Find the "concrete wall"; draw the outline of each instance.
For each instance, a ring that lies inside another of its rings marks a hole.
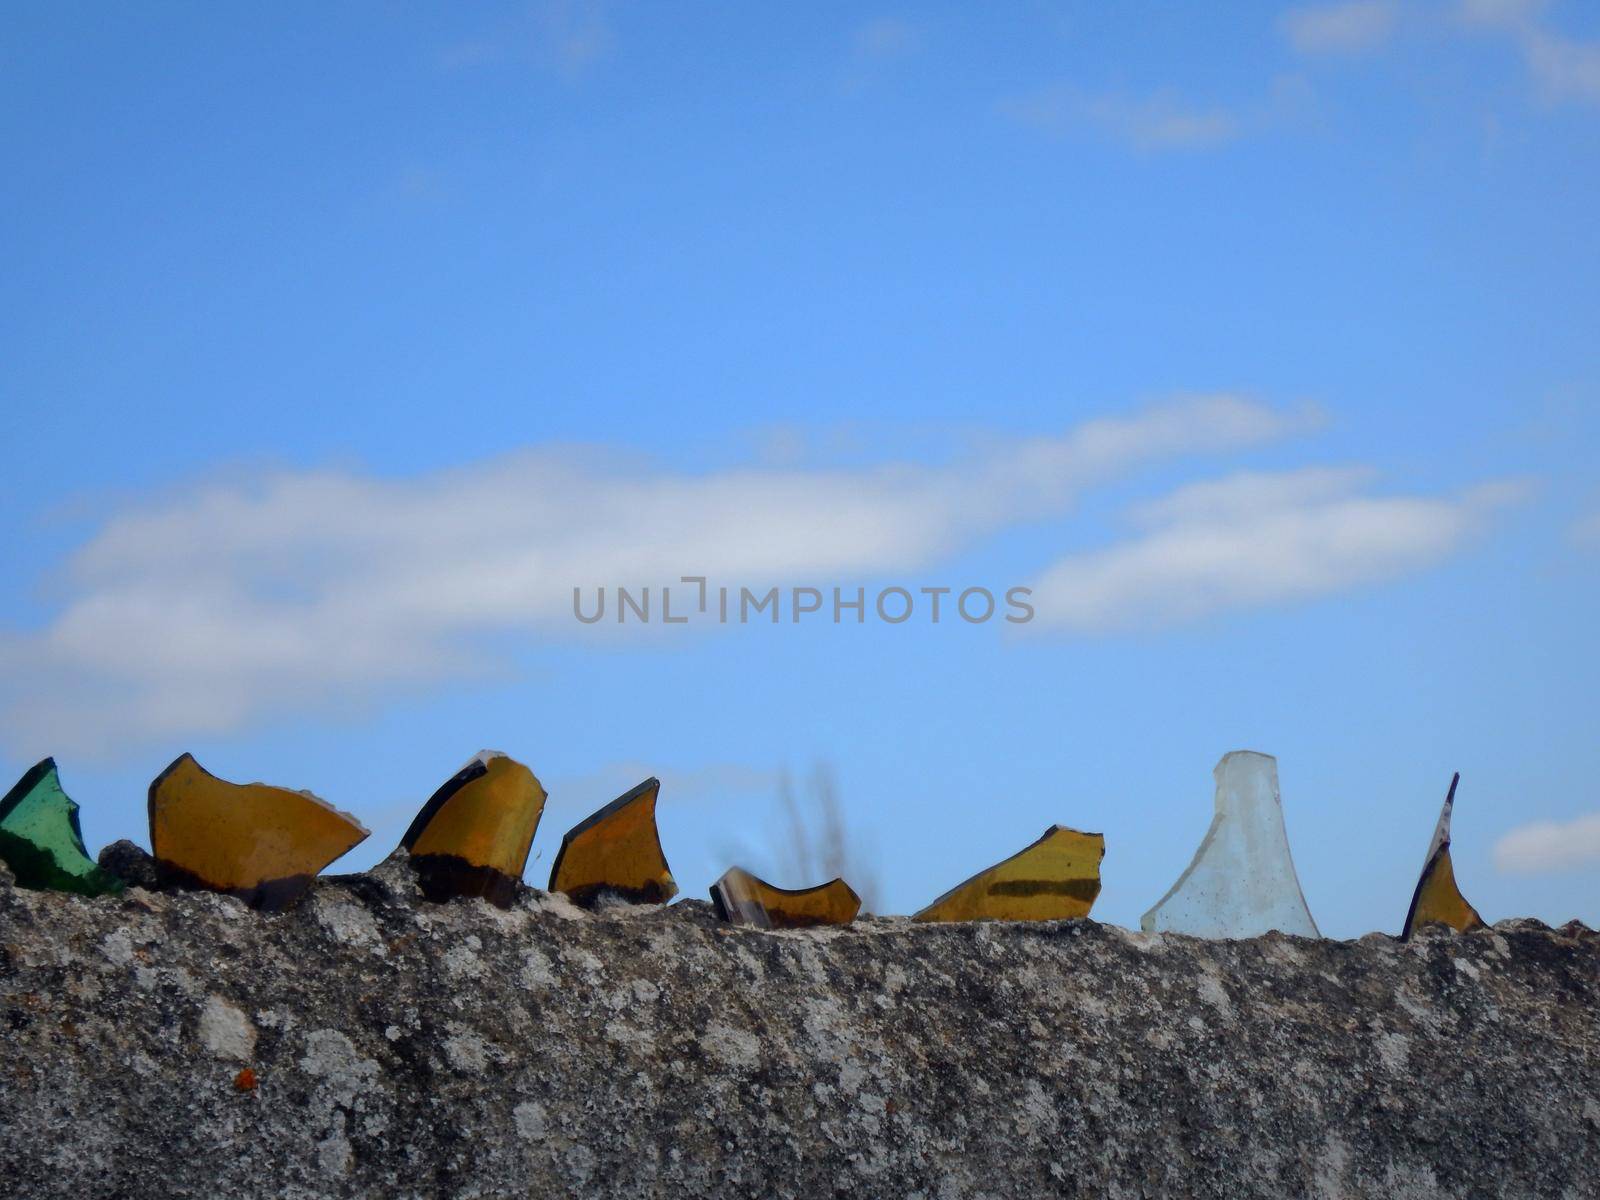
[[[296,911],[265,917],[220,896],[144,892],[99,901],[19,890],[0,872],[0,1188],[14,1197],[914,1196],[1600,1196],[1600,937],[1516,921],[1465,937],[1430,933],[1409,946],[1376,934],[1351,943],[1282,937],[1212,943],[1094,924],[920,926],[876,919],[842,930],[767,934],[720,927],[703,903],[589,913],[535,891],[506,913],[475,902],[436,906],[418,901],[402,863],[322,882]]]

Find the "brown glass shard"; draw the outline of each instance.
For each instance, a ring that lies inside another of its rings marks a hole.
[[[1456,883],[1450,851],[1451,842],[1450,829],[1454,798],[1459,780],[1459,772],[1452,779],[1406,919],[1402,934],[1402,939],[1409,939],[1421,924],[1441,923],[1459,932],[1482,928],[1485,924],[1478,913],[1462,895]]]
[[[358,821],[310,793],[261,784],[234,784],[210,775],[186,752],[151,782],[148,800],[151,846],[163,884],[232,894],[261,909],[281,909],[300,897],[321,870],[364,839],[368,832]]]
[[[604,807],[567,832],[553,864],[549,890],[563,892],[579,904],[591,904],[603,893],[611,893],[635,903],[664,903],[679,891],[662,851],[655,816],[660,781],[652,776]]]
[[[400,843],[409,854],[425,896],[435,902],[460,897],[480,897],[500,907],[509,907],[516,893],[547,797],[543,786],[526,766],[497,751],[483,751],[438,789],[415,818]]]
[[[1086,833],[1058,825],[1048,829],[1040,839],[1022,851],[985,870],[935,900],[912,918],[918,921],[1027,920],[1057,920],[1087,916],[1101,889],[1099,867],[1104,855],[1104,835],[1097,833]]]
[[[799,928],[823,925],[845,925],[854,920],[861,906],[860,896],[840,877],[810,888],[790,890],[776,887],[738,867],[732,867],[712,886],[710,894],[719,916],[724,921],[761,928]]]

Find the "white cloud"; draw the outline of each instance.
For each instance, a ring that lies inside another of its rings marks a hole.
[[[1508,36],[1516,42],[1531,74],[1545,96],[1553,100],[1572,99],[1600,103],[1600,43],[1578,41],[1564,36],[1551,28],[1545,18],[1545,4],[1540,0],[1461,0],[1459,11],[1461,18],[1468,24]]]
[[[856,28],[851,37],[851,49],[853,56],[862,59],[888,59],[904,57],[921,49],[922,37],[917,27],[901,19],[881,16]]]
[[[742,467],[697,475],[611,454],[553,447],[521,451],[422,477],[396,480],[339,471],[279,471],[237,481],[196,483],[108,520],[71,559],[59,587],[64,604],[43,629],[0,636],[0,697],[10,703],[0,730],[19,750],[94,753],[148,740],[236,730],[281,712],[376,705],[401,691],[507,670],[487,643],[506,634],[573,635],[572,588],[670,582],[688,573],[735,583],[835,582],[927,566],[1012,523],[1066,511],[1081,490],[1147,462],[1259,444],[1308,427],[1311,415],[1274,410],[1234,396],[1181,399],[1128,416],[1089,421],[1058,436],[1007,441],[948,465],[885,463],[845,469]]]
[[[1397,7],[1389,0],[1346,0],[1346,2],[1310,5],[1290,9],[1282,18],[1282,28],[1296,51],[1313,54],[1361,52],[1375,48],[1385,42],[1393,31]]]
[[[1069,557],[1048,570],[1034,583],[1037,618],[1029,628],[1087,633],[1178,624],[1230,610],[1304,600],[1402,576],[1441,562],[1480,530],[1492,510],[1516,497],[1517,487],[1491,484],[1454,497],[1380,496],[1362,494],[1373,473],[1363,468],[1312,468],[1282,473],[1247,473],[1182,488],[1164,499],[1135,510],[1135,519],[1146,531],[1121,545]]]
[[[562,67],[573,72],[583,69],[604,55],[610,48],[612,35],[601,5],[593,0],[558,0],[542,9],[540,42]]]
[[[1341,497],[1373,479],[1375,472],[1364,466],[1312,467],[1286,472],[1242,472],[1226,478],[1191,484],[1158,499],[1135,506],[1132,515],[1138,524],[1148,527],[1177,524],[1218,523],[1250,518],[1262,513],[1309,505]]]
[[[1579,43],[1540,30],[1524,37],[1524,53],[1531,71],[1543,90],[1553,98],[1569,98],[1600,102],[1600,43]]]
[[[1460,0],[1459,7],[1461,16],[1470,23],[1485,25],[1507,25],[1532,21],[1544,7],[1544,0]]]
[[[923,33],[919,26],[897,17],[880,17],[856,26],[850,33],[845,71],[840,81],[842,91],[853,94],[870,85],[900,63],[918,54],[923,49]]]
[[[1600,102],[1600,43],[1567,37],[1552,26],[1544,0],[1456,0],[1453,8],[1403,7],[1392,0],[1349,0],[1342,2],[1307,5],[1287,10],[1280,22],[1293,48],[1305,54],[1358,53],[1378,48],[1390,40],[1401,17],[1408,17],[1419,27],[1448,32],[1450,26],[1470,28],[1508,39],[1518,50],[1531,76],[1546,99]]]
[[[1579,548],[1600,550],[1600,511],[1579,518],[1571,527],[1570,532],[1571,539]]]
[[[601,5],[595,0],[541,0],[484,35],[464,40],[447,47],[438,57],[439,66],[446,70],[464,70],[502,63],[532,62],[555,68],[569,75],[577,75],[604,55],[610,48],[612,34]]]
[[[1513,874],[1542,874],[1584,867],[1600,866],[1600,813],[1593,813],[1565,822],[1548,821],[1532,823],[1512,830],[1495,843],[1494,856],[1497,871]]]
[[[998,110],[1009,119],[1054,137],[1094,134],[1146,153],[1199,151],[1221,147],[1248,136],[1258,136],[1302,120],[1314,103],[1313,87],[1305,77],[1293,73],[1274,76],[1265,95],[1237,107],[1195,103],[1166,88],[1142,96],[1123,93],[1088,95],[1061,83],[1001,102]]]
[[[1242,123],[1234,113],[1219,107],[1201,107],[1186,102],[1170,91],[1161,91],[1145,97],[1082,95],[1067,87],[1053,86],[1003,104],[1002,111],[1017,121],[1056,136],[1082,129],[1094,130],[1144,151],[1202,149],[1233,141],[1242,131]]]

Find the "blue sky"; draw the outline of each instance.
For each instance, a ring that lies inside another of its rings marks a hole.
[[[1600,920],[1600,749],[1593,735],[1600,569],[1600,238],[1600,11],[1573,2],[1361,3],[1290,7],[1125,5],[445,6],[12,6],[0,36],[1,410],[10,451],[0,536],[0,765],[11,776],[53,752],[93,845],[143,831],[146,783],[183,749],[220,775],[311,788],[374,828],[345,866],[380,858],[433,788],[482,746],[526,760],[553,792],[528,877],[542,884],[561,831],[647,773],[663,777],[662,834],[685,893],[698,895],[733,858],[776,872],[785,852],[776,776],[831,765],[861,863],[887,911],[909,911],[1058,822],[1107,833],[1100,918],[1133,925],[1184,868],[1211,818],[1211,766],[1230,748],[1277,754],[1291,840],[1311,910],[1333,936],[1399,928],[1451,772],[1457,769],[1456,874],[1484,916]],[[585,628],[571,617],[572,587],[665,586],[690,573],[738,587],[1033,587],[1035,621],[752,624]]]

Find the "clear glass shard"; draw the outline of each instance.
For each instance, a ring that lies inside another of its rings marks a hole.
[[[409,855],[423,892],[430,900],[443,901],[458,897],[481,897],[502,908],[511,906],[548,796],[530,769],[500,752],[484,750],[435,792],[413,821],[400,843]]]
[[[655,816],[660,783],[652,776],[604,807],[567,832],[553,864],[549,890],[563,892],[579,904],[591,904],[605,892],[635,903],[664,903],[679,891],[661,847]]]
[[[854,920],[861,906],[860,896],[840,877],[807,889],[779,889],[740,867],[732,867],[711,887],[711,898],[721,919],[730,923],[765,929],[849,924]]]
[[[321,870],[363,840],[369,832],[356,820],[312,794],[258,783],[237,785],[210,775],[186,752],[150,784],[149,815],[152,851],[162,880],[167,884],[233,894],[260,909],[281,909],[300,897]]]
[[[1040,839],[1022,851],[981,872],[938,898],[912,917],[918,921],[1024,920],[1057,920],[1087,916],[1101,889],[1100,864],[1104,855],[1104,835],[1097,833],[1086,833],[1058,825],[1048,829]]]
[[[1210,938],[1248,938],[1274,930],[1299,936],[1321,937],[1305,902],[1291,857],[1279,792],[1276,760],[1272,756],[1248,751],[1226,753],[1215,768],[1215,813],[1209,829],[1191,863],[1166,895],[1142,917],[1140,926],[1147,931],[1165,931]]]
[[[1426,923],[1442,923],[1460,933],[1485,926],[1482,918],[1460,892],[1455,879],[1450,852],[1451,841],[1450,826],[1459,773],[1452,778],[1406,918],[1401,938],[1409,940],[1417,927]]]
[[[19,886],[35,889],[64,891],[93,896],[121,891],[124,884],[89,858],[82,839],[77,805],[62,789],[54,760],[48,757],[30,769],[0,801],[0,857],[9,865]]]

